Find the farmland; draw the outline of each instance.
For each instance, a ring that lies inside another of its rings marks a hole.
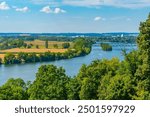
[[[25,41],[25,43],[29,45],[33,45],[32,48],[36,48],[36,44],[37,46],[38,44],[39,48],[45,48],[45,41],[37,40],[33,40],[35,41]],[[48,44],[48,48],[50,49],[54,49],[54,45],[57,44],[58,45],[58,49],[62,49],[62,47],[63,49],[62,44],[66,42],[53,41],[49,41]],[[69,42],[72,48],[73,45],[72,42]]]
[[[5,54],[0,54],[0,58],[4,59]]]
[[[66,44],[66,42],[52,41],[48,41],[48,48],[45,48],[45,41],[37,40],[33,40],[35,41],[24,41],[25,44],[31,47],[27,48],[28,47],[12,48],[8,49],[0,50],[0,58],[4,59],[5,54],[8,53],[14,53],[16,54],[20,52],[31,53],[43,53],[48,52],[59,53],[57,52],[63,53],[67,51],[67,49],[62,46],[65,42]],[[72,42],[68,42],[70,44],[70,48],[74,47],[73,46],[73,43]]]
[[[11,49],[5,50],[0,51],[2,53],[14,53],[23,52],[30,53],[35,52],[36,53],[40,53],[49,52],[47,51],[52,52],[62,52],[62,53],[68,50],[66,49],[43,49],[45,48],[41,49],[37,49],[33,48],[29,49],[15,48]]]

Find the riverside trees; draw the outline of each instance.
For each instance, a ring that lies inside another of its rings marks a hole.
[[[63,68],[58,68],[52,65],[44,65],[39,68],[35,81],[30,85],[28,86],[23,83],[16,84],[17,80],[9,81],[7,83],[0,87],[0,99],[22,99],[22,97],[28,97],[28,99],[73,99],[90,100],[94,99],[117,100],[133,100],[137,99],[144,100],[150,99],[150,41],[150,14],[148,18],[145,22],[140,24],[140,33],[137,39],[138,49],[137,51],[133,51],[127,54],[125,51],[123,53],[125,58],[123,61],[119,61],[116,57],[111,60],[97,60],[93,61],[90,65],[83,65],[80,70],[76,77],[71,79],[65,75],[65,72]],[[77,40],[75,47],[77,52],[81,52],[83,54],[88,51],[89,47],[88,43],[84,41],[80,42],[82,41]]]
[[[4,58],[4,64],[11,64],[28,63],[38,62],[47,61],[51,61],[63,59],[69,59],[75,57],[83,56],[89,54],[91,50],[92,42],[83,38],[81,38],[77,39],[74,43],[74,48],[72,49],[68,49],[66,52],[62,53],[53,53],[49,52],[41,53],[26,53],[22,52],[16,53],[6,53],[5,57]],[[71,45],[67,45],[70,43],[67,44],[67,42],[64,46],[67,47]],[[46,43],[48,43],[47,41]]]

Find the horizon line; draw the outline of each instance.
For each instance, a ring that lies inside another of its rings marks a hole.
[[[76,33],[81,34],[91,34],[89,33],[93,34],[92,33],[98,34],[111,33],[140,33],[138,32],[0,32],[0,34],[5,33],[5,34],[9,33],[16,34],[14,33],[22,34],[20,33],[25,34],[60,34],[64,33],[66,34],[69,33],[67,34],[71,33],[78,34]]]

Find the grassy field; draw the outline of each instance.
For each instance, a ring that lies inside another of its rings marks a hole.
[[[32,48],[36,48],[36,44],[37,46],[38,44],[39,48],[45,48],[45,41],[37,40],[33,40],[35,41],[25,41],[25,43],[29,45],[30,44],[34,45],[33,46]],[[58,49],[62,49],[62,44],[66,42],[53,41],[49,41],[48,44],[49,49],[54,49],[54,44],[57,44],[58,45]],[[72,42],[69,42],[72,48],[73,45]]]
[[[66,49],[32,49],[34,48],[28,49],[14,48],[13,49],[1,50],[0,52],[3,53],[12,53],[10,52],[14,53],[23,52],[30,53],[34,52],[37,53],[41,53],[48,52],[48,51],[57,53],[58,52],[62,52],[62,53],[68,50]]]
[[[53,41],[49,41],[48,44],[48,49],[45,48],[45,41],[37,40],[33,40],[35,41],[25,41],[25,43],[29,45],[30,44],[34,45],[29,49],[25,48],[16,48],[4,50],[0,50],[0,58],[4,59],[5,53],[15,53],[22,52],[31,53],[33,52],[38,53],[42,53],[50,51],[51,52],[57,53],[59,52],[64,53],[64,52],[68,50],[66,49],[62,49],[62,44],[66,42]],[[58,46],[58,48],[54,48],[54,44],[57,44]],[[69,42],[71,46],[71,48],[73,47],[73,43],[71,42]],[[37,44],[39,47],[40,48],[36,48]]]

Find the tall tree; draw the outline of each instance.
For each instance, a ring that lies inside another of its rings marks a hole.
[[[141,97],[141,99],[150,99],[150,15],[149,13],[148,19],[144,22],[141,22],[140,25],[140,29],[139,27],[140,33],[137,39],[137,43],[139,48],[140,54],[140,58],[142,62],[141,66],[140,64],[139,66],[136,73],[136,79],[138,83],[137,86],[137,97]],[[143,85],[139,85],[143,82],[144,83]],[[143,93],[144,92],[149,92],[149,93]],[[140,91],[141,93],[139,93]]]
[[[11,79],[8,80],[4,85],[0,87],[0,99],[5,100],[24,100],[28,99],[28,96],[26,91],[27,89],[26,83],[21,79],[20,78],[16,79],[11,78]]]
[[[63,99],[67,99],[67,90],[66,86],[69,81],[69,79],[65,74],[65,70],[60,67],[60,68],[55,67],[57,66],[49,65],[44,65],[40,67],[37,74],[36,75],[36,79],[28,90],[28,94],[30,95],[30,99],[37,99],[48,100],[52,99],[56,100],[57,99],[61,100]]]
[[[48,40],[46,40],[45,43],[45,48],[48,48]]]

